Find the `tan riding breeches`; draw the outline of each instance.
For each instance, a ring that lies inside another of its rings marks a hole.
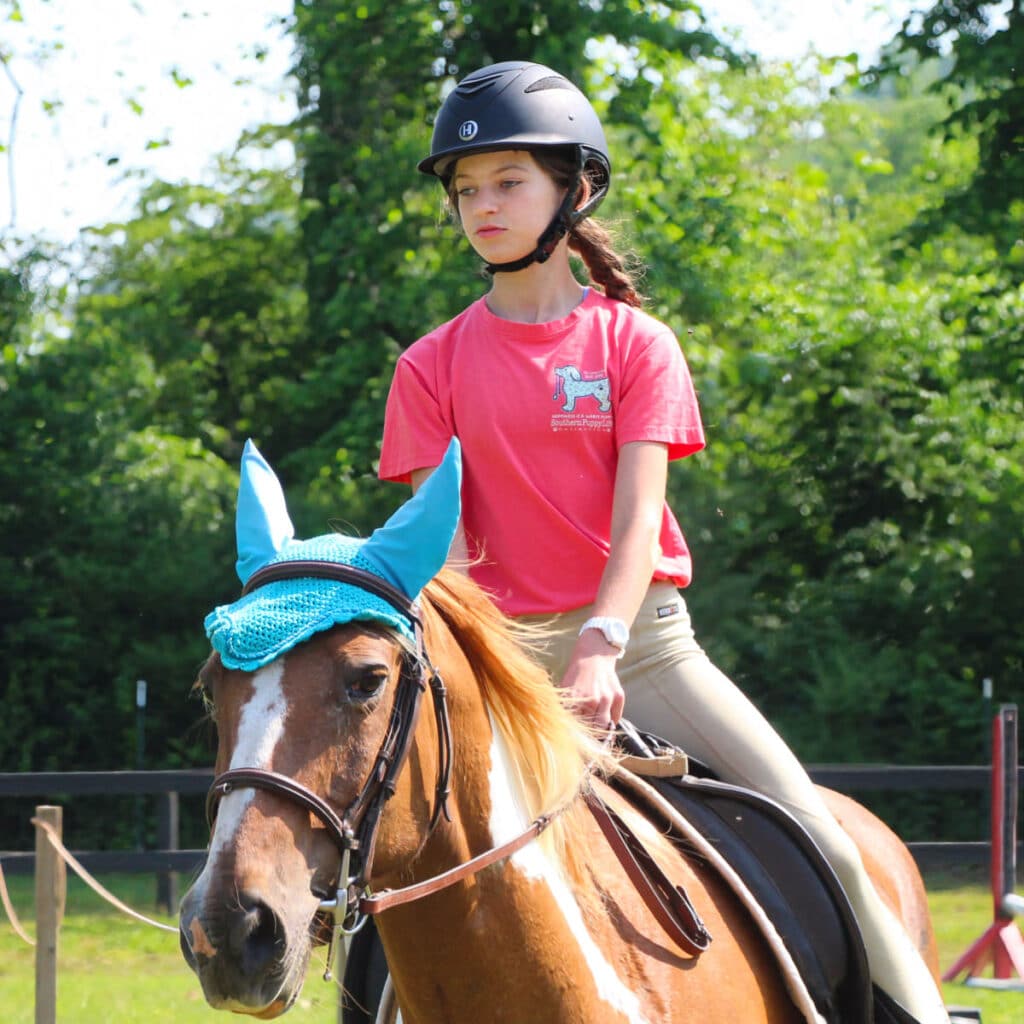
[[[781,737],[732,681],[716,668],[696,642],[684,600],[670,583],[654,583],[633,624],[627,653],[619,663],[618,675],[625,691],[625,716],[639,729],[665,738],[710,767],[723,780],[761,792],[787,808],[816,841],[846,889],[863,934],[873,980],[924,1024],[949,1024],[941,996],[924,963],[900,924],[882,901],[868,877],[857,848],[830,813],[803,767]],[[544,656],[554,678],[562,678],[581,624],[592,614],[589,606],[550,618],[530,616],[528,620],[553,623],[555,633]]]

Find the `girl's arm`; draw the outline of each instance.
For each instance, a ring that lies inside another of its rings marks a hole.
[[[647,592],[660,552],[659,541],[667,482],[667,445],[651,442],[633,442],[623,445],[619,452],[613,501],[609,557],[593,605],[593,615],[618,618],[631,625]],[[578,638],[562,683],[576,699],[578,714],[600,727],[616,722],[623,714],[624,696],[616,671],[618,648],[608,643],[600,629],[587,629]]]

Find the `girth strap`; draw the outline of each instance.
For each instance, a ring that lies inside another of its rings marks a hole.
[[[711,937],[682,887],[674,886],[623,819],[594,793],[589,790],[584,797],[587,805],[634,886],[652,914],[671,939],[684,951],[693,956],[698,956],[709,947]]]

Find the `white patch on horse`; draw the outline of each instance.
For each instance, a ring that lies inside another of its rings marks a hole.
[[[516,852],[508,861],[528,878],[541,880],[547,884],[570,929],[591,972],[598,996],[634,1024],[647,1024],[637,997],[617,976],[612,966],[587,930],[580,907],[576,901],[561,866],[553,862],[540,843],[533,842]],[[507,746],[492,720],[491,766],[489,777],[491,804],[490,830],[492,842],[497,845],[510,841],[523,832],[530,823],[521,788]]]
[[[281,658],[257,671],[252,678],[253,694],[242,709],[236,741],[230,764],[231,769],[249,767],[268,769],[271,765],[273,753],[282,734],[287,705],[281,685],[285,659]],[[244,811],[255,795],[255,790],[249,787],[230,791],[219,801],[214,832],[210,843],[208,863],[212,863],[222,847],[226,845],[235,833]]]

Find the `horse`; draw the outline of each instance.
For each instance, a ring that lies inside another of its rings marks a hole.
[[[238,606],[293,575],[322,573],[345,587],[366,587],[410,617],[401,630],[380,616],[347,617],[290,635],[285,650],[272,649],[251,664],[239,659],[208,620],[215,647],[198,676],[217,729],[216,777],[210,800],[213,828],[205,867],[181,902],[181,948],[211,1007],[271,1020],[295,1005],[315,946],[332,941],[331,912],[350,925],[363,911],[374,913],[404,1024],[485,1021],[501,1024],[588,1024],[595,1022],[794,1024],[806,1020],[762,928],[709,862],[667,838],[606,781],[615,766],[607,751],[568,707],[519,628],[462,572],[430,565],[424,585],[395,588],[364,567],[290,558],[277,540],[285,555],[255,573],[256,587]],[[907,850],[879,820],[836,793],[828,799],[859,847],[881,893],[920,944],[938,974],[923,885]],[[664,875],[683,888],[712,942],[702,949],[675,944],[623,868],[588,806],[595,797],[633,830]],[[435,714],[419,714],[424,692],[432,697]]]

